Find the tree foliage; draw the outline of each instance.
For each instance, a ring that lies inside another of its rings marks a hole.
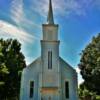
[[[87,89],[83,81],[82,85],[81,83],[78,90],[79,98],[79,100],[100,100],[100,95],[97,95],[96,92],[90,91]]]
[[[21,73],[22,69],[26,66],[23,54],[21,52],[21,44],[16,40],[9,39],[7,40],[0,39],[0,100],[16,100],[15,98],[19,96],[20,82]]]
[[[81,74],[83,78],[85,81],[84,83],[87,88],[88,89],[95,92],[100,95],[100,35],[99,33],[97,37],[93,37],[92,42],[91,40],[91,44],[90,42],[82,52],[81,57],[81,58],[80,62],[79,67],[81,71]]]

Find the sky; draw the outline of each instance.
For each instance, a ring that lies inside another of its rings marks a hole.
[[[60,48],[59,46],[60,52],[60,56],[71,65],[75,68],[78,73],[79,73],[79,69],[77,68],[81,58],[80,54],[84,49],[91,41],[92,37],[97,35],[100,31],[100,0],[52,0],[53,6],[54,20],[56,24],[59,24],[59,32]],[[42,24],[46,23],[47,22],[47,18],[48,6],[49,0],[0,0],[0,38],[4,38],[5,39],[9,38],[18,39],[22,45],[22,51],[25,56],[26,61],[27,65],[29,64],[41,55],[40,41],[42,38]],[[80,75],[79,76],[79,83],[83,81]]]

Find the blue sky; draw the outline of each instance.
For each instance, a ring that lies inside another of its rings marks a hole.
[[[81,52],[90,41],[91,41],[92,37],[97,35],[100,31],[100,0],[56,0],[52,0],[53,4],[54,17],[55,23],[59,24],[59,40],[61,41],[60,46],[60,56],[64,58],[64,60],[65,60],[75,68],[77,69],[77,63],[78,65],[80,59],[80,55],[79,55]],[[5,39],[10,38],[17,38],[22,44],[22,51],[26,58],[26,60],[27,64],[31,63],[34,59],[40,56],[40,50],[41,52],[40,44],[40,40],[42,37],[42,25],[44,22],[45,24],[47,19],[48,3],[49,0],[0,0],[0,39],[1,37]],[[80,76],[79,79],[80,80],[81,80]]]

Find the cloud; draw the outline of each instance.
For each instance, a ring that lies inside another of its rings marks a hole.
[[[53,8],[55,15],[61,15],[66,17],[67,16],[73,15],[84,16],[87,14],[88,10],[91,10],[95,7],[99,7],[100,9],[100,0],[87,0],[89,1],[85,0],[60,0],[62,1],[58,0],[52,0]],[[48,5],[49,0],[32,0],[33,3],[32,8],[33,10],[37,12],[41,15],[45,17],[46,15],[47,17]]]
[[[94,5],[96,7],[100,10],[100,0],[95,0]]]
[[[80,70],[77,66],[76,69],[75,69],[78,74],[80,74]]]
[[[84,82],[85,81],[81,78],[78,78],[78,86]]]
[[[25,61],[26,59],[26,64],[27,66],[33,62],[36,58],[30,57],[28,57],[30,56],[26,57]]]
[[[48,8],[48,1],[50,0],[41,0],[43,1],[39,0],[32,0],[31,9],[36,12],[43,16],[44,18],[47,14]]]
[[[69,15],[74,13],[75,14],[80,15],[84,15],[85,13],[85,8],[84,10],[83,5],[80,1],[79,3],[80,0],[61,0],[63,1],[57,0],[52,0],[53,7],[55,14],[64,15],[68,16]],[[32,6],[33,10],[34,10],[39,13],[39,14],[44,16],[44,18],[47,14],[48,8],[48,1],[50,0],[36,0],[38,1],[33,1],[33,5],[35,6]]]
[[[30,4],[29,7],[26,3],[25,5],[25,2],[23,2],[28,0],[12,0],[11,5],[11,17],[14,22],[21,27],[22,27],[21,24],[24,23],[24,25],[32,25],[38,28],[39,28],[37,24],[33,19],[33,21],[30,19],[26,17],[26,11],[30,12],[30,15],[33,15],[34,11],[44,17],[47,17],[48,8],[49,0],[30,0],[27,2],[31,2],[31,4],[29,3]],[[100,0],[87,0],[89,1],[85,0],[60,0],[62,1],[58,0],[52,0],[53,7],[54,13],[55,15],[60,16],[67,17],[71,15],[73,15],[84,16],[88,14],[88,12],[87,14],[88,10],[92,10],[92,8],[96,7],[100,8]],[[28,9],[26,8],[28,7]],[[27,16],[29,16],[28,14]],[[32,9],[29,9],[30,8]]]
[[[80,70],[77,66],[75,69],[78,75],[78,86],[82,83],[85,81],[83,80],[81,75],[80,74]]]
[[[37,26],[37,24],[34,24],[30,19],[26,18],[25,13],[27,12],[24,12],[25,10],[24,6],[23,8],[24,4],[23,0],[13,0],[11,3],[11,7],[10,11],[11,13],[11,17],[14,22],[21,27],[21,24],[25,23],[27,25],[32,25]],[[31,15],[31,14],[30,13],[30,15]]]
[[[34,13],[32,11],[28,9],[28,11],[25,6],[27,5],[24,4],[24,0],[12,0],[11,5],[10,11],[11,13],[10,12],[11,16],[10,14],[11,19],[15,22],[18,27],[20,27],[20,29],[24,30],[32,34],[33,34],[32,29],[36,29],[37,28],[39,30],[41,30],[41,27],[36,23],[35,23],[34,19],[30,19],[30,16]],[[30,12],[29,16],[28,14],[27,16],[27,11],[29,13]],[[39,38],[41,37],[39,36],[38,36]]]
[[[32,43],[35,38],[35,37],[31,35],[23,30],[9,23],[2,20],[0,20],[0,35],[7,35],[8,37],[8,35],[12,37],[16,38],[22,42],[23,43]]]
[[[22,22],[24,14],[23,11],[23,0],[13,0],[11,3],[11,17],[13,20],[14,21],[17,23],[20,23],[21,20]]]
[[[62,0],[62,2],[59,2],[59,0],[55,0],[54,7],[57,12],[58,9],[59,13],[59,14],[66,15],[67,16],[73,14],[73,13],[79,15],[84,15],[85,12],[83,8],[82,7],[81,3],[79,1],[75,0]]]

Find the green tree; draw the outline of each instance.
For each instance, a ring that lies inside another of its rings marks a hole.
[[[85,86],[84,82],[81,84],[80,85],[78,91],[79,96],[79,100],[99,100],[97,99],[96,98],[96,93],[94,92],[89,91]]]
[[[100,95],[97,95],[96,92],[91,91],[87,89],[83,81],[82,85],[81,83],[78,90],[79,98],[79,100],[100,100]]]
[[[0,39],[0,100],[18,100],[14,98],[18,98],[19,94],[20,85],[21,73],[22,70],[25,66],[26,68],[25,58],[21,51],[21,44],[16,40],[8,39],[6,40]]]
[[[81,74],[84,80],[84,84],[89,91],[97,92],[95,93],[100,95],[100,35],[99,33],[97,37],[93,37],[92,42],[91,40],[91,44],[90,42],[82,52],[81,57],[81,58],[80,62],[79,67],[81,71]]]

